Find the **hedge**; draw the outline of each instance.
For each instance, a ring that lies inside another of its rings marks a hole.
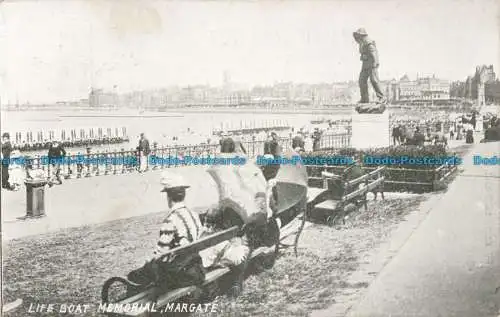
[[[363,162],[363,157],[367,155],[383,157],[393,157],[406,156],[415,158],[432,157],[449,157],[452,155],[447,152],[443,145],[409,146],[403,145],[394,147],[378,148],[363,150],[352,148],[337,149],[318,151],[302,155],[302,157],[318,157],[344,156],[353,157],[359,162]],[[389,165],[385,172],[386,180],[396,182],[407,182],[412,184],[404,184],[386,183],[386,190],[391,191],[415,191],[419,192],[428,191],[432,191],[432,186],[427,186],[420,183],[428,183],[432,184],[434,180],[434,170],[441,164],[425,165],[398,164],[400,165]],[[314,168],[308,166],[308,175],[314,177],[320,177],[324,167]],[[326,170],[337,174],[340,174],[347,166],[329,165]],[[367,172],[376,168],[376,165],[363,166]],[[321,186],[320,181],[312,181],[310,186]]]

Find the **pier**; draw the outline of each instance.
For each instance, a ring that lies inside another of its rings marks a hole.
[[[232,122],[233,123],[226,122],[221,123],[220,128],[214,129],[211,135],[218,136],[224,133],[229,133],[233,134],[237,133],[246,134],[252,134],[264,132],[279,131],[283,131],[292,130],[293,128],[291,124],[289,124],[287,120],[266,120],[258,122],[254,120],[250,121],[240,120],[239,124]]]

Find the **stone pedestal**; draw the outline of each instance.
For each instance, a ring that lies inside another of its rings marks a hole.
[[[359,149],[386,147],[390,145],[389,111],[387,110],[380,114],[360,114],[353,110],[352,115],[352,147]]]

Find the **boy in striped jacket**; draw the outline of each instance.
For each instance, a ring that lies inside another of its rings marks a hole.
[[[154,281],[159,282],[159,285],[167,289],[173,289],[203,283],[205,276],[205,271],[199,253],[182,255],[168,256],[161,261],[157,260],[164,254],[172,249],[191,243],[199,239],[203,233],[204,229],[198,214],[192,211],[185,206],[184,202],[186,190],[189,186],[180,175],[167,171],[162,174],[161,183],[164,189],[160,192],[165,192],[167,196],[169,211],[161,226],[160,231],[159,239],[153,254],[153,260],[148,262],[140,269],[130,272],[128,276],[129,280],[138,284],[146,285]]]

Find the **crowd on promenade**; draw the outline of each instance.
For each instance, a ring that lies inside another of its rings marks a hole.
[[[29,163],[30,162],[22,159],[23,158],[19,150],[14,148],[11,143],[9,133],[4,133],[2,136],[2,147],[1,151],[2,155],[1,173],[2,179],[2,189],[15,190],[19,189],[25,179],[34,176],[29,174],[29,171],[34,169]],[[52,141],[48,149],[47,155],[47,159],[56,161],[66,156],[67,153],[62,144],[57,141]],[[55,182],[62,185],[60,164],[54,164],[54,172],[50,175],[48,181],[51,185]]]
[[[87,151],[83,155],[71,156],[66,150],[64,144],[58,141],[52,141],[45,155],[36,159],[22,155],[19,150],[13,148],[9,133],[4,133],[2,143],[2,188],[10,190],[19,190],[26,179],[42,178],[47,180],[49,186],[62,184],[64,178],[79,177],[89,177],[92,173],[99,174],[117,173],[117,165],[119,163],[121,172],[136,170],[141,173],[150,169],[149,155],[158,153],[158,145],[155,141],[152,145],[143,132],[141,134],[137,146],[128,156],[118,156],[111,153],[93,153],[91,148],[87,146]],[[321,132],[319,128],[309,131],[302,128],[297,131],[289,132],[279,132],[273,131],[267,134],[251,135],[246,135],[238,132],[234,133],[223,133],[216,144],[213,139],[199,146],[207,146],[211,154],[221,153],[223,140],[231,139],[244,155],[251,155],[245,147],[252,146],[254,156],[256,152],[255,146],[264,147],[257,152],[269,153],[274,152],[278,142],[292,142],[291,146],[310,151],[319,149],[322,136],[335,131],[330,127]],[[185,152],[176,152],[176,155],[185,156]],[[80,157],[86,160],[79,161]],[[129,157],[135,160],[128,161]],[[99,171],[102,167],[105,171]],[[95,160],[96,164],[90,163]]]
[[[453,118],[440,116],[431,116],[426,118],[404,117],[394,118],[391,122],[391,132],[393,145],[405,144],[412,145],[410,144],[418,145],[442,143],[447,144],[449,140],[455,140],[459,141],[464,140],[469,144],[474,143],[474,132],[481,132],[489,128],[498,126],[499,120],[494,116],[486,118],[474,112],[457,115]]]
[[[136,170],[142,172],[151,169],[148,157],[153,154],[182,156],[187,155],[215,155],[220,152],[221,140],[231,138],[240,149],[248,156],[260,155],[269,151],[269,142],[278,142],[286,148],[298,148],[306,152],[310,152],[331,147],[347,147],[350,133],[349,127],[335,122],[329,122],[325,124],[305,126],[298,129],[292,128],[286,131],[274,131],[249,134],[236,131],[209,138],[195,146],[185,145],[179,145],[174,135],[172,143],[167,148],[158,146],[158,142],[150,142],[145,135],[141,134],[136,147],[130,151],[98,152],[88,146],[83,154],[74,155],[67,152],[63,143],[57,141],[51,142],[47,152],[43,157],[45,161],[37,157],[23,160],[26,164],[8,164],[17,158],[29,158],[12,147],[9,133],[3,133],[2,152],[2,188],[12,190],[18,190],[27,179],[40,177],[47,180],[49,186],[62,184],[64,178],[74,178],[130,172]],[[411,145],[442,144],[447,145],[449,140],[463,140],[467,143],[474,143],[473,133],[478,127],[474,113],[470,116],[461,116],[454,121],[437,118],[418,119],[399,118],[391,121],[392,145],[406,144]],[[500,123],[495,117],[487,122],[488,126]],[[333,145],[329,141],[342,137],[342,141]],[[85,157],[86,161],[78,161],[79,157]],[[66,158],[71,163],[66,163],[62,158]],[[134,158],[130,162],[125,159]],[[102,158],[105,163],[99,163]]]

